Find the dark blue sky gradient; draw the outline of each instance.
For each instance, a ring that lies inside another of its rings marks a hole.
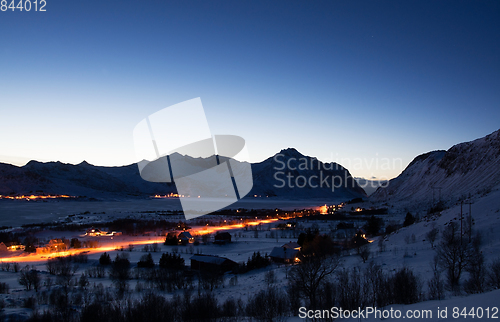
[[[500,128],[500,1],[126,1],[71,1],[47,0],[46,12],[0,12],[0,104],[2,136],[9,139],[0,143],[2,161],[22,163],[28,159],[51,160],[78,163],[83,160],[100,165],[119,165],[135,162],[132,141],[132,129],[144,117],[167,106],[192,98],[201,97],[213,134],[238,134],[246,138],[252,162],[260,161],[284,148],[291,147],[325,161],[342,161],[357,176],[395,177],[403,168],[382,169],[366,165],[375,159],[401,159],[404,168],[416,155],[436,149],[448,149],[451,145],[483,136]],[[366,166],[358,168],[359,159]]]

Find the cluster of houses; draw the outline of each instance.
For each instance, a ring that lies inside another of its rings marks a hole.
[[[35,250],[36,254],[47,254],[61,252],[69,249],[71,245],[71,241],[67,239],[52,239],[44,245],[36,245]],[[13,251],[24,251],[27,247],[18,243],[12,242],[0,242],[0,253],[4,252]],[[97,228],[92,227],[86,231],[85,236],[99,237],[100,236],[117,236],[123,234],[120,232],[107,232]],[[98,243],[95,239],[81,242],[81,247],[86,248],[90,248],[97,247]]]
[[[85,236],[97,237],[104,236],[116,236],[123,235],[121,234],[123,233],[114,231],[110,232],[107,232],[97,228],[92,227],[86,231]]]
[[[195,238],[187,231],[184,231],[180,233],[176,236],[179,245],[186,245],[195,242]],[[217,244],[224,244],[231,243],[231,235],[227,232],[218,232],[214,237],[214,243]],[[170,238],[173,238],[172,233],[168,233],[170,234],[166,237],[171,236]]]
[[[36,246],[36,254],[40,254],[53,253],[63,251],[70,247],[70,241],[65,239],[51,239],[46,245],[42,246]],[[27,248],[25,246],[15,243],[6,243],[0,242],[0,252],[13,251],[23,251]]]
[[[213,255],[196,254],[191,257],[191,268],[195,270],[214,272],[226,272],[234,270],[239,264],[227,258]],[[279,247],[274,247],[269,257],[271,260],[277,263],[282,263],[291,264],[299,262],[299,257],[301,246],[295,242],[290,242]],[[227,233],[220,237],[226,236]]]
[[[0,242],[0,252],[14,251],[21,250],[25,250],[25,247],[26,246],[11,242],[3,243],[5,242]]]

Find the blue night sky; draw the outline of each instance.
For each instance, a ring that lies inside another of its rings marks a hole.
[[[304,154],[343,164],[357,177],[396,177],[416,155],[478,138],[500,129],[500,1],[127,1],[73,1],[47,0],[46,12],[0,12],[0,135],[0,161],[22,165],[30,159],[78,163],[84,160],[97,165],[124,165],[135,161],[132,133],[134,126],[145,117],[163,108],[192,98],[201,97],[212,133],[239,135],[246,139],[251,162],[261,161],[286,147],[294,147]],[[402,164],[382,168],[381,164],[400,159]]]

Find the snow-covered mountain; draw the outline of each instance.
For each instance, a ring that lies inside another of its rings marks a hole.
[[[474,197],[486,194],[500,185],[500,130],[484,137],[473,141],[458,144],[445,151],[435,151],[417,156],[397,178],[390,180],[388,187],[378,189],[370,198],[373,202],[388,201],[392,204],[396,203],[402,206],[410,205],[414,208],[427,208],[441,200],[444,204],[449,206],[470,195]]]
[[[117,167],[107,167],[95,166],[85,162],[75,165],[58,162],[51,162],[43,163],[35,161],[31,161],[22,167],[0,163],[0,195],[41,193],[48,194],[60,194],[101,198],[111,197],[116,198],[143,197],[158,194],[176,193],[175,184],[149,182],[142,179],[136,164]],[[300,199],[317,198],[343,198],[347,199],[366,196],[365,192],[358,185],[349,174],[348,170],[337,164],[325,165],[314,158],[302,155],[296,149],[286,149],[260,163],[252,164],[252,169],[254,180],[254,186],[248,196],[274,197]],[[332,178],[336,178],[334,182],[336,186],[332,187]],[[287,174],[292,177],[290,186]],[[307,180],[306,185],[302,188],[303,183]],[[324,179],[322,184],[319,179]]]

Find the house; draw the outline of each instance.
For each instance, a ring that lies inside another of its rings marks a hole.
[[[190,233],[186,231],[185,231],[181,233],[177,236],[179,244],[185,245],[189,243],[193,243],[194,241],[194,239]]]
[[[227,258],[210,255],[204,255],[198,254],[191,257],[191,269],[196,270],[214,272],[224,272],[231,271],[239,265],[237,263]]]
[[[53,239],[49,241],[49,243],[42,247],[37,247],[36,250],[36,254],[41,254],[52,253],[56,252],[65,251],[68,247],[66,240],[58,239]]]
[[[23,245],[21,245],[16,242],[10,242],[6,244],[5,245],[8,251],[14,251],[21,250],[25,250],[25,246]]]
[[[366,231],[363,229],[361,228],[357,231],[356,236],[357,236],[361,238],[366,239],[366,235],[367,235]]]
[[[290,242],[282,246],[284,248],[290,249],[297,250],[299,251],[301,247],[298,243],[294,242],[291,242],[290,240]]]
[[[87,236],[101,236],[108,235],[108,233],[97,228],[91,227],[93,228],[88,229],[85,234]]]
[[[7,247],[4,242],[0,242],[0,252],[2,252],[7,251]]]
[[[269,256],[273,261],[281,263],[291,263],[297,261],[298,259],[299,250],[291,248],[283,247],[284,246],[280,247],[274,247]]]
[[[280,247],[274,247],[270,255],[269,256],[273,261],[283,263],[290,263],[298,260],[298,257],[301,247],[298,243],[290,241],[289,243],[285,244]]]
[[[351,240],[352,246],[358,248],[364,245],[369,243],[369,242],[366,238],[366,233],[363,229],[359,229],[356,234]]]
[[[222,244],[231,243],[231,235],[227,232],[219,232],[221,233],[217,233],[214,238],[214,243],[218,244]]]

